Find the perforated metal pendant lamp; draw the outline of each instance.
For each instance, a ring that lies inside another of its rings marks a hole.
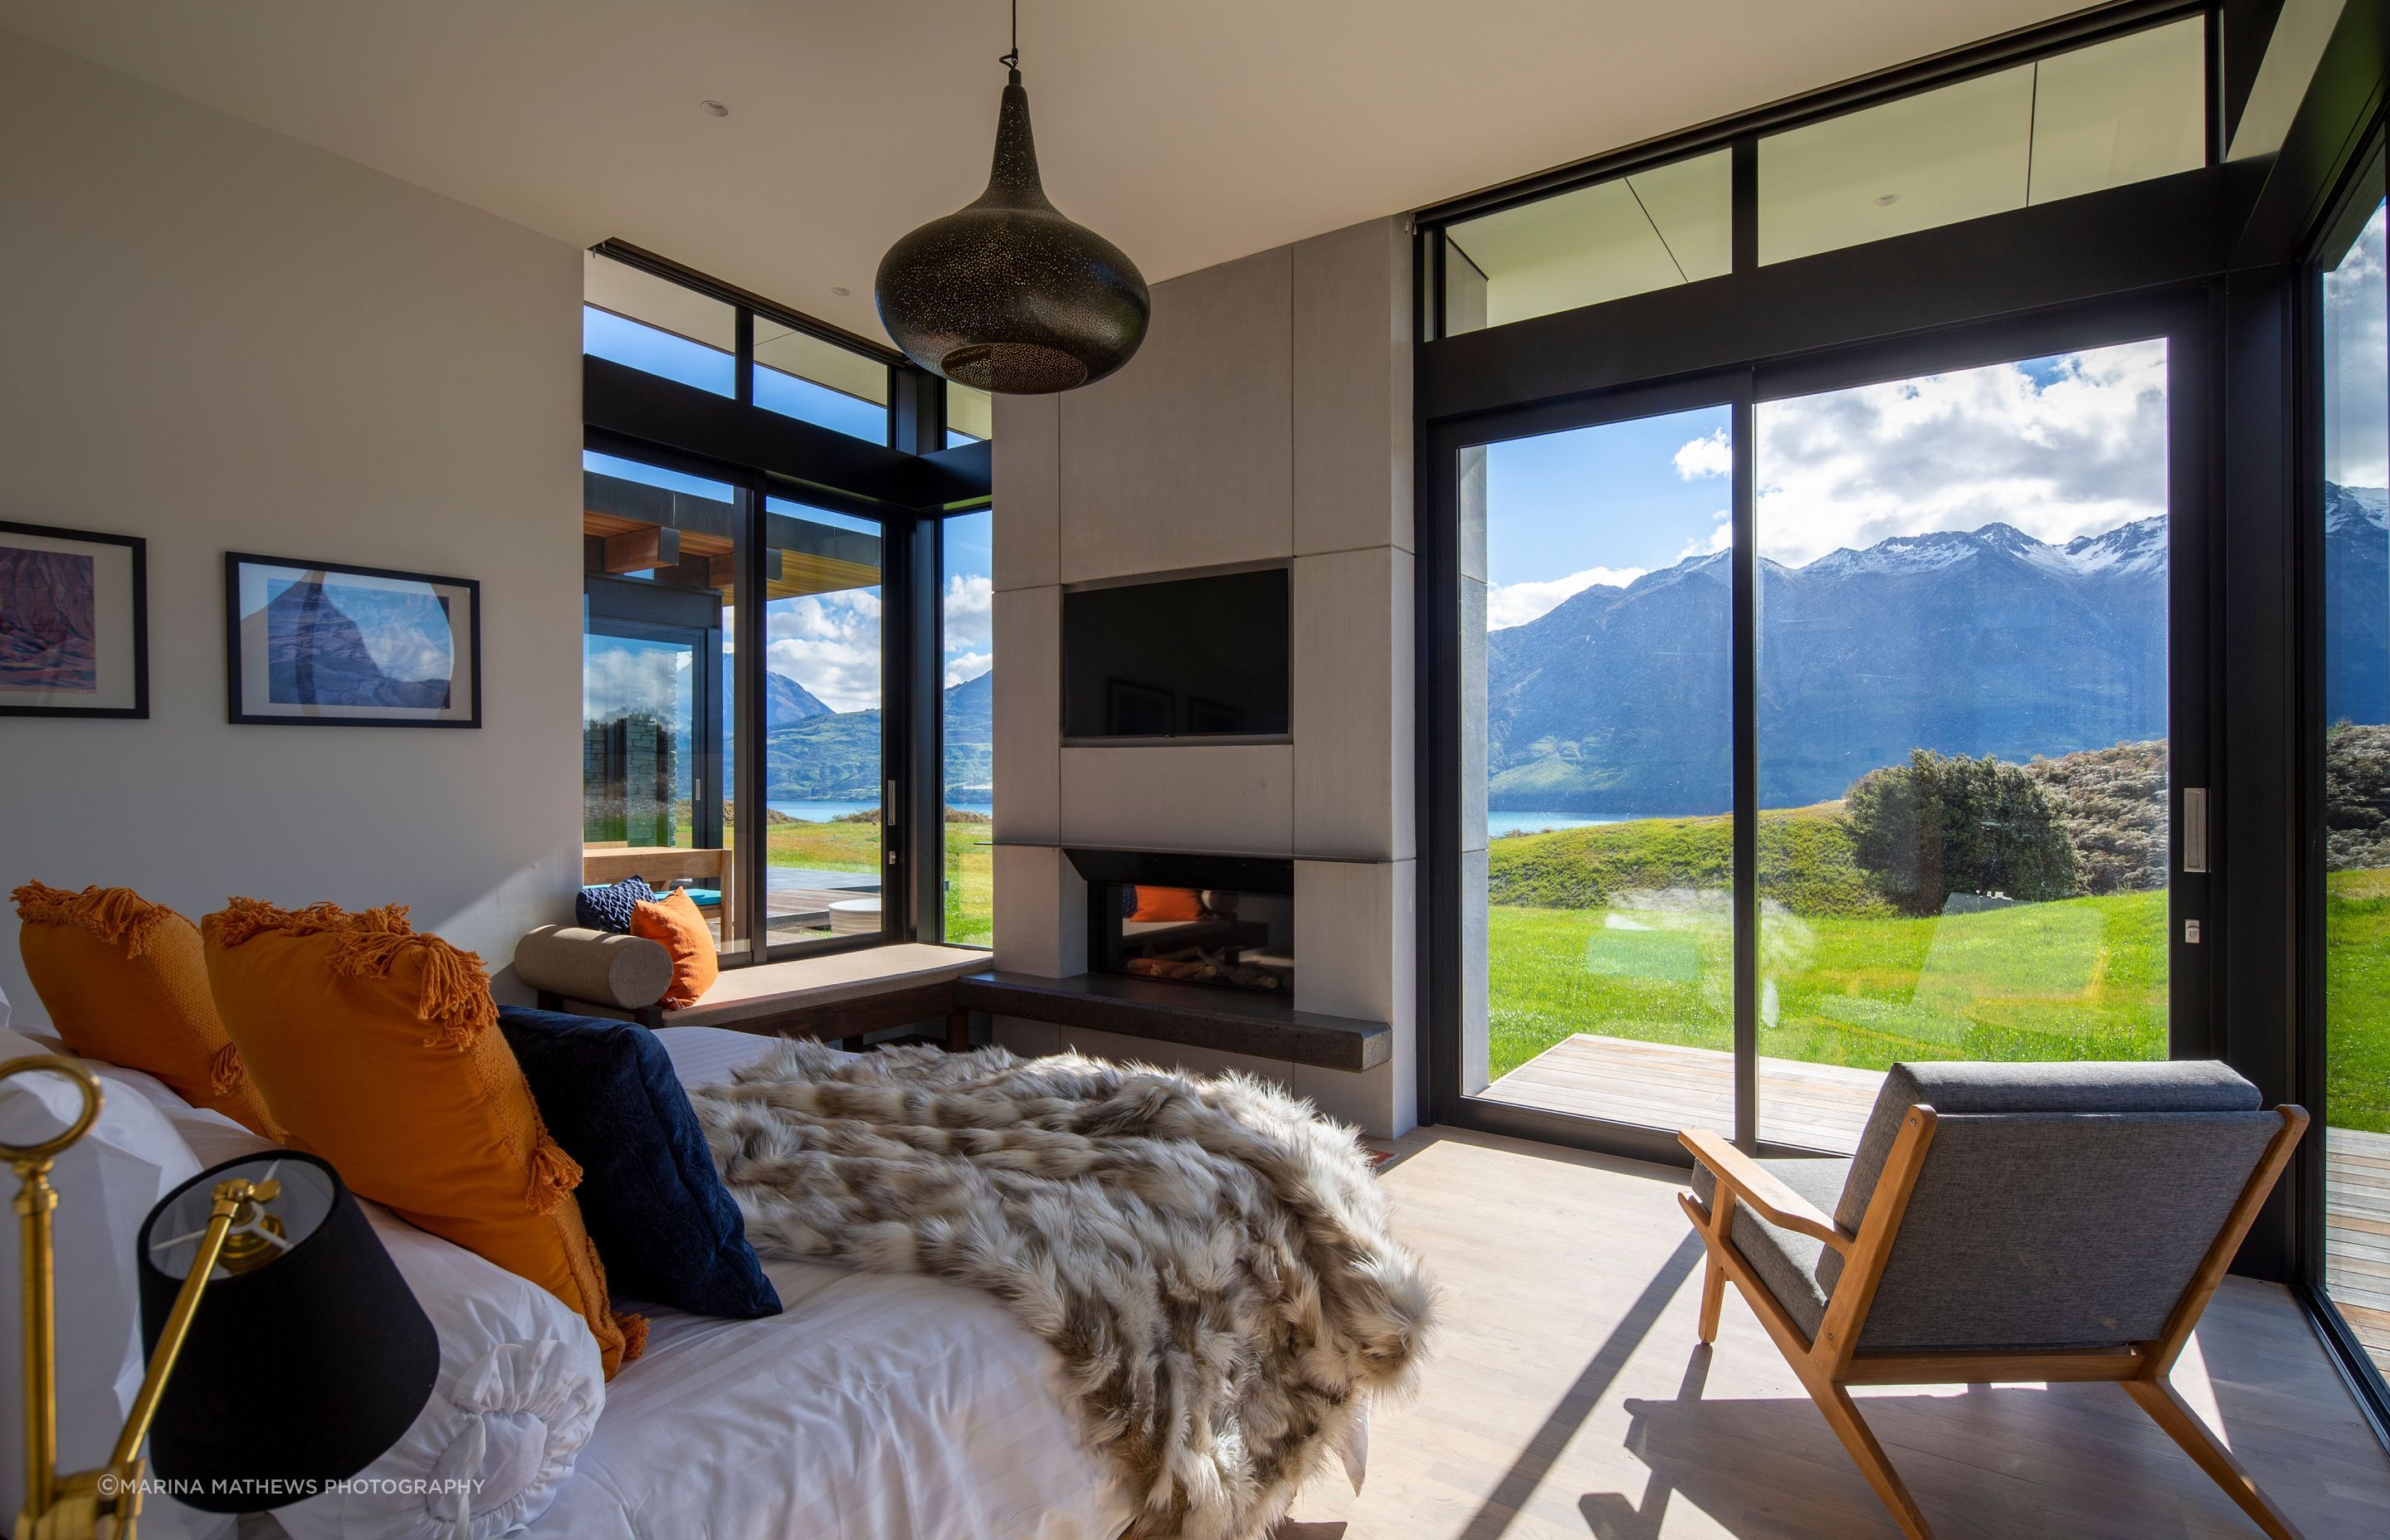
[[[1047,199],[1040,184],[1025,90],[1009,55],[991,179],[982,196],[965,208],[912,231],[889,249],[877,271],[876,301],[882,322],[898,346],[919,365],[953,381],[998,393],[1038,394],[1072,390],[1113,373],[1132,357],[1144,339],[1150,313],[1149,289],[1133,262],[1110,241],[1062,215]]]

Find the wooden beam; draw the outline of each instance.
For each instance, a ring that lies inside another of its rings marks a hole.
[[[728,589],[733,586],[736,576],[736,563],[734,555],[721,554],[709,557],[708,572],[708,585],[719,589]],[[767,584],[777,584],[781,580],[783,553],[776,548],[764,552],[764,579]],[[773,597],[783,597],[774,593]]]
[[[602,571],[611,574],[624,574],[672,566],[681,560],[679,531],[661,526],[648,526],[605,537]]]

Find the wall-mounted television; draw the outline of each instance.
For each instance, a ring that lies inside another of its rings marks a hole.
[[[1062,721],[1065,738],[1284,737],[1290,730],[1290,584],[1285,568],[1069,591],[1062,596]]]

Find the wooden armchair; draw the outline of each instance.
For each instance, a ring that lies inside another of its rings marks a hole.
[[[2168,1374],[2308,1121],[2297,1106],[2261,1110],[2257,1089],[2218,1062],[2152,1064],[1914,1064],[1889,1072],[1854,1158],[1756,1161],[1716,1134],[1686,1130],[1679,1137],[1695,1158],[1694,1193],[1679,1197],[1709,1252],[1700,1320],[1701,1341],[1715,1341],[1726,1280],[1733,1280],[1906,1535],[1926,1540],[1932,1531],[1847,1392],[1848,1385],[2115,1380],[2269,1536],[2294,1540],[2298,1532],[2169,1385]]]

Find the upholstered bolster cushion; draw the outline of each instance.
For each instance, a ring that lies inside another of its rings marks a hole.
[[[515,976],[524,984],[576,1001],[634,1011],[655,1004],[663,997],[673,980],[673,958],[661,943],[640,936],[551,924],[532,930],[520,940],[514,958]]]

